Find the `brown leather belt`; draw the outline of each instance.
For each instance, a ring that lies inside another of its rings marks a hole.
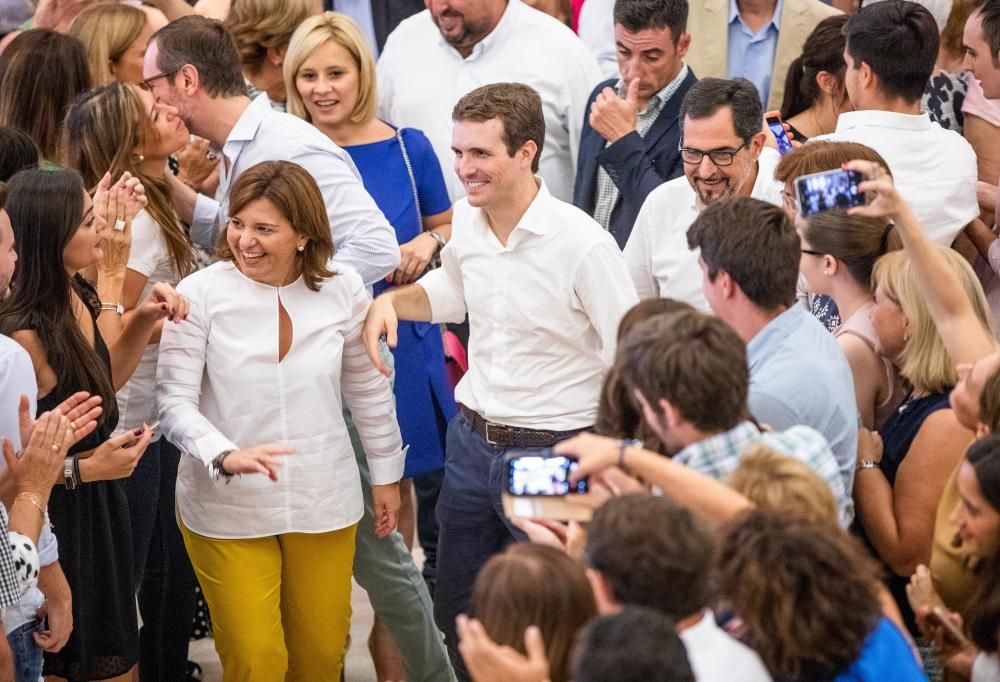
[[[462,413],[474,432],[483,437],[488,443],[506,447],[550,447],[561,441],[587,430],[589,427],[565,431],[541,430],[513,427],[488,421],[476,412],[460,404]]]

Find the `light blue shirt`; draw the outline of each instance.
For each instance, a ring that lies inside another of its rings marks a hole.
[[[771,84],[774,61],[778,40],[783,4],[783,0],[778,0],[771,21],[754,34],[740,15],[736,0],[730,0],[730,7],[728,29],[727,78],[747,78],[757,87],[764,108],[766,105]]]
[[[218,196],[222,197],[221,203],[201,194],[197,196],[190,232],[194,243],[212,250],[222,227],[228,219],[228,193],[233,182],[243,171],[260,162],[282,160],[296,163],[310,173],[317,182],[326,206],[335,248],[334,263],[343,263],[357,271],[368,286],[394,271],[400,264],[400,252],[395,232],[363,185],[359,174],[350,156],[309,123],[292,115],[274,111],[265,93],[250,102],[230,133],[221,151],[230,163],[221,166]]]
[[[371,0],[334,0],[334,10],[347,15],[357,23],[361,30],[363,35],[367,38],[374,57],[377,61],[379,55],[379,51],[374,27],[371,4]]]
[[[749,407],[752,414],[760,422],[780,432],[800,424],[810,427],[825,436],[837,460],[847,491],[853,490],[853,480],[856,462],[857,432],[860,424],[851,370],[838,342],[815,317],[801,307],[795,304],[766,325],[747,345],[747,357],[750,373]]]

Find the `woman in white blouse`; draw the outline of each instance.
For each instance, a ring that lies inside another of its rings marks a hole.
[[[264,162],[241,173],[230,191],[230,216],[219,262],[184,279],[178,288],[191,303],[187,322],[163,331],[157,375],[157,392],[164,434],[185,452],[178,475],[177,500],[182,532],[213,616],[216,647],[228,680],[338,679],[350,620],[350,594],[355,528],[363,507],[359,475],[342,415],[342,397],[353,412],[371,469],[378,536],[385,537],[396,525],[404,459],[390,384],[367,360],[360,335],[370,300],[359,275],[346,267],[332,273],[327,267],[334,250],[323,199],[311,175],[290,162]]]

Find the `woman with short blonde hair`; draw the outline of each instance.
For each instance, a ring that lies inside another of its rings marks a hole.
[[[129,82],[137,85],[142,82],[142,67],[143,59],[152,30],[144,11],[132,6],[118,3],[102,3],[87,7],[72,22],[69,33],[83,43],[87,53],[93,87],[100,87],[119,80]]]
[[[283,105],[286,101],[286,90],[283,75],[283,65],[292,35],[303,21],[321,11],[320,3],[315,0],[237,0],[232,3],[230,11],[223,24],[233,37],[238,51],[244,77],[251,87],[251,98],[261,92],[266,93],[273,104]]]

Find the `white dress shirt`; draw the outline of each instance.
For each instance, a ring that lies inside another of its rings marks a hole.
[[[699,263],[700,251],[688,249],[687,231],[703,208],[697,194],[684,175],[665,183],[652,191],[643,204],[623,253],[639,298],[670,298],[686,302],[705,312],[710,309],[702,291],[702,273]],[[774,180],[774,171],[780,158],[774,149],[764,147],[758,160],[757,176],[750,197],[781,206],[783,185]]]
[[[615,0],[586,0],[580,10],[578,29],[578,35],[595,57],[603,74],[606,79],[620,77],[617,59],[617,50],[615,38],[614,9]]]
[[[900,194],[910,207],[931,240],[949,247],[957,235],[968,223],[980,215],[976,192],[978,173],[976,156],[971,146],[962,136],[931,121],[927,113],[912,115],[883,111],[868,110],[847,112],[839,116],[836,132],[809,140],[846,141],[860,143],[872,148],[886,160]]]
[[[679,631],[678,635],[684,645],[692,671],[697,682],[771,682],[772,678],[768,673],[757,653],[731,636],[718,626],[711,610],[706,609],[701,619],[697,624]]]
[[[603,374],[613,361],[618,325],[625,312],[638,301],[620,252],[612,236],[581,210],[554,198],[541,182],[539,192],[508,239],[506,247],[501,245],[481,211],[462,200],[455,204],[452,239],[442,251],[442,267],[423,276],[418,282],[428,294],[434,322],[461,322],[468,311],[470,328],[469,369],[456,388],[456,400],[493,422],[522,428],[568,430],[593,425]]]
[[[168,249],[164,232],[148,212],[144,210],[138,213],[132,223],[132,241],[127,268],[144,276],[147,280],[138,300],[143,302],[156,282],[165,282],[175,287],[181,279]],[[119,411],[119,420],[113,436],[120,435],[127,431],[155,421],[158,413],[155,397],[155,380],[159,343],[152,343],[147,345],[135,370],[127,382],[116,394]],[[161,432],[158,428],[152,438],[154,442],[161,437]]]
[[[256,97],[235,124],[221,151],[230,164],[221,163],[218,195],[222,203],[203,195],[198,194],[191,229],[192,241],[210,251],[214,249],[219,231],[228,217],[228,191],[235,179],[245,170],[261,162],[281,160],[293,162],[307,170],[317,182],[327,208],[335,249],[334,263],[348,265],[359,273],[367,286],[395,271],[400,262],[400,252],[395,232],[364,187],[355,165],[348,154],[310,124],[292,115],[274,111],[266,95]]]
[[[454,155],[451,149],[453,107],[461,97],[480,86],[501,82],[519,82],[533,87],[541,97],[546,131],[539,171],[555,197],[571,203],[581,133],[589,94],[603,78],[594,58],[571,30],[554,18],[523,4],[520,0],[511,0],[495,29],[475,46],[466,59],[444,40],[427,9],[403,21],[389,37],[378,64],[379,117],[396,126],[421,129],[429,139],[443,168],[450,198],[455,201],[466,194],[454,171]]]
[[[345,528],[361,519],[363,506],[360,478],[342,411],[342,398],[350,408],[367,455],[374,485],[398,482],[403,470],[404,457],[390,383],[367,359],[360,333],[371,301],[358,275],[348,268],[323,283],[319,292],[310,291],[301,278],[280,289],[248,279],[230,262],[219,262],[184,279],[176,289],[191,303],[188,319],[179,325],[165,325],[160,346],[157,386],[163,434],[189,456],[182,458],[178,472],[177,499],[181,520],[193,531],[212,538],[254,538],[292,532],[320,533]],[[295,453],[284,458],[277,483],[258,473],[228,481],[212,479],[209,465],[222,451],[279,442],[294,448]],[[279,305],[283,306],[291,319],[293,342],[284,358],[278,361]]]

